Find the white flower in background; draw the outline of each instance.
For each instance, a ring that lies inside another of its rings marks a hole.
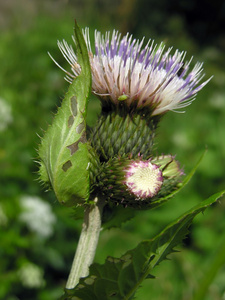
[[[32,263],[26,263],[18,270],[18,274],[19,278],[23,285],[24,286],[27,288],[39,288],[43,286],[45,282],[43,278],[43,270],[39,267],[36,265]]]
[[[93,52],[91,47],[88,27],[83,33],[88,49],[92,73],[92,92],[100,97],[103,104],[109,102],[117,106],[122,100],[129,108],[142,108],[147,107],[153,115],[157,115],[162,114],[170,110],[176,110],[184,107],[190,104],[194,99],[198,91],[202,89],[209,80],[202,83],[200,82],[204,76],[202,67],[202,63],[196,63],[192,70],[190,67],[190,61],[184,61],[186,53],[177,50],[171,55],[172,48],[165,50],[163,43],[158,46],[149,40],[147,44],[143,47],[144,39],[138,41],[128,34],[123,37],[115,30],[111,35],[109,31],[104,35],[95,30],[95,51]],[[80,67],[77,61],[77,57],[71,45],[70,47],[64,39],[63,42],[58,42],[59,48],[71,67],[72,73],[60,68],[67,73],[66,79],[70,82],[80,73]]]
[[[11,107],[4,99],[0,98],[0,132],[4,131],[12,121],[13,119],[12,114]]]
[[[31,196],[25,196],[20,199],[21,206],[23,211],[22,212],[19,218],[23,222],[28,226],[30,230],[34,232],[41,237],[46,238],[47,238],[53,234],[53,227],[56,221],[56,218],[52,211],[51,206],[40,198]]]

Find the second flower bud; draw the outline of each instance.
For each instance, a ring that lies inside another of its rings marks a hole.
[[[147,208],[152,205],[152,203],[162,198],[166,197],[178,187],[183,172],[180,168],[178,161],[176,161],[172,155],[166,155],[148,159],[150,160],[143,160],[141,156],[137,159],[133,159],[126,157],[113,158],[103,164],[101,172],[98,175],[96,185],[94,191],[96,194],[101,193],[106,199],[108,203],[121,204],[125,206],[131,206],[139,208]]]

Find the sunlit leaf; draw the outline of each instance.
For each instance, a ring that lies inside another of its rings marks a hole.
[[[42,140],[39,150],[40,161],[41,165],[40,170],[40,177],[42,181],[47,182],[49,181],[59,201],[64,204],[69,205],[88,200],[89,194],[89,172],[88,168],[89,164],[88,145],[86,138],[86,114],[87,102],[91,86],[91,73],[88,54],[85,42],[81,31],[76,23],[75,28],[76,53],[78,62],[81,68],[80,74],[75,78],[70,86],[54,119],[53,124],[49,127]]]

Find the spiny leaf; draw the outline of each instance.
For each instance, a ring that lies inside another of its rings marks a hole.
[[[48,129],[41,142],[39,150],[40,161],[41,165],[40,170],[40,177],[44,182],[49,181],[59,201],[64,204],[71,205],[87,200],[89,196],[89,172],[88,168],[89,162],[89,157],[88,144],[86,138],[86,114],[87,102],[91,86],[91,72],[86,44],[84,40],[83,35],[77,24],[75,24],[75,36],[77,60],[81,68],[80,74],[75,78],[70,86],[66,95],[58,112],[53,121],[53,124]]]
[[[122,224],[123,223],[131,219],[135,216],[136,210],[132,208],[128,207],[126,208],[119,206],[113,206],[111,209],[111,207],[106,205],[104,208],[103,213],[103,221],[102,219],[103,227],[104,229],[108,229],[114,227],[120,227]]]
[[[90,274],[87,278],[82,278],[77,286],[72,290],[66,290],[62,300],[70,299],[83,300],[122,300],[133,299],[136,291],[145,278],[152,278],[151,273],[154,269],[161,261],[165,260],[170,253],[174,252],[174,247],[181,243],[181,242],[188,232],[188,229],[194,217],[198,214],[202,212],[208,207],[217,201],[225,192],[223,191],[212,196],[190,210],[168,226],[158,235],[155,238],[141,242],[135,249],[129,251],[119,258],[108,257],[106,260],[104,265],[94,264],[90,267]]]

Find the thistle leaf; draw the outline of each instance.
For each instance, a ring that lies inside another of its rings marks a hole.
[[[86,138],[86,114],[87,102],[91,86],[91,73],[88,54],[86,44],[84,40],[83,35],[77,24],[75,24],[75,36],[77,60],[81,68],[81,72],[72,82],[53,121],[53,124],[48,129],[41,142],[39,150],[40,162],[40,177],[42,181],[50,183],[59,201],[64,204],[71,205],[82,202],[87,200],[89,196],[89,172],[88,168],[89,164],[88,144]]]
[[[106,205],[104,208],[103,212],[103,216],[102,225],[104,229],[109,229],[113,227],[121,227],[124,222],[126,222],[131,219],[136,215],[136,210],[133,208],[127,207],[125,208],[121,206],[115,206],[111,208],[111,207]]]
[[[192,222],[193,218],[218,200],[225,192],[223,191],[214,195],[202,202],[180,217],[164,229],[161,233],[151,240],[146,240],[140,243],[136,248],[125,253],[122,257],[118,258],[108,257],[106,260],[104,265],[94,263],[90,268],[90,272],[89,276],[85,278],[81,278],[79,283],[74,289],[65,291],[65,295],[61,299],[63,300],[72,299],[75,295],[76,299],[85,300],[91,299],[94,300],[99,300],[103,299],[108,300],[112,299],[115,300],[124,300],[133,299],[136,291],[143,281],[145,279],[154,277],[151,273],[157,265],[167,258],[170,253],[175,252],[174,248],[184,239],[188,232],[188,229]]]

